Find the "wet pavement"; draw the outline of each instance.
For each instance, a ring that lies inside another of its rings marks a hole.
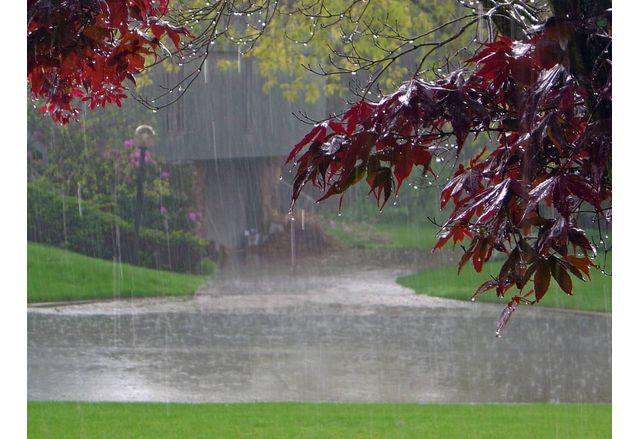
[[[357,252],[357,268],[353,268],[355,254],[325,255],[298,261],[295,271],[284,262],[267,265],[248,262],[221,275],[191,298],[143,299],[28,308],[28,399],[36,400],[219,402],[284,401],[388,402],[611,402],[611,315],[573,312],[520,306],[501,339],[493,335],[500,306],[418,296],[395,283],[395,277],[424,267],[448,262],[449,254],[434,258],[426,253]]]

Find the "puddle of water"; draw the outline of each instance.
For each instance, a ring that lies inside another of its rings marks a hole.
[[[28,316],[28,398],[36,400],[227,402],[246,401],[431,402],[611,402],[611,319],[610,315],[566,312],[532,308],[520,309],[501,339],[494,338],[494,327],[500,306],[450,301],[418,296],[394,283],[395,276],[406,268],[334,272],[333,278],[321,273],[329,267],[318,263],[302,276],[270,269],[271,278],[243,276],[243,282],[228,276],[190,300],[178,299],[92,304],[55,308],[31,309]]]

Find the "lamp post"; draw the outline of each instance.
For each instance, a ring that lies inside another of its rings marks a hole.
[[[134,233],[132,261],[136,265],[139,261],[139,234],[143,208],[144,200],[145,159],[147,149],[151,147],[155,141],[155,132],[151,126],[145,125],[141,125],[136,128],[134,135],[134,143],[139,149],[139,162],[136,185],[136,202],[134,216]]]

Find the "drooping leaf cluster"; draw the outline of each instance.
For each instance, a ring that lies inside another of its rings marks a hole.
[[[27,45],[27,78],[30,84],[32,97],[45,101],[39,111],[49,113],[54,121],[65,124],[80,112],[75,100],[88,101],[91,108],[112,103],[121,106],[121,100],[126,98],[124,80],[129,79],[135,82],[134,75],[144,70],[146,57],[156,57],[163,48],[161,40],[164,36],[168,37],[179,51],[180,39],[189,32],[183,27],[177,27],[162,18],[167,12],[167,0],[154,1],[148,0],[28,0]]]
[[[495,252],[503,253],[506,258],[498,275],[481,285],[473,296],[495,289],[499,297],[515,286],[518,291],[509,301],[497,324],[498,335],[519,303],[536,303],[543,299],[552,278],[566,294],[573,294],[572,276],[582,281],[588,279],[595,248],[578,224],[578,216],[587,209],[598,218],[610,221],[611,173],[611,23],[609,10],[599,16],[550,17],[543,26],[528,28],[529,36],[518,41],[505,36],[483,45],[462,69],[453,71],[434,81],[424,81],[417,76],[377,102],[359,101],[341,115],[319,123],[293,148],[286,162],[294,162],[296,169],[292,199],[292,208],[305,184],[310,182],[324,193],[320,200],[342,193],[361,180],[365,180],[381,208],[393,193],[398,191],[414,166],[422,167],[425,174],[432,171],[432,159],[441,153],[454,138],[458,157],[470,133],[495,139],[467,164],[460,164],[441,192],[440,205],[454,204],[449,219],[443,226],[435,250],[443,247],[447,242],[464,243],[459,269],[470,261],[478,273]],[[581,59],[574,55],[582,48]]]

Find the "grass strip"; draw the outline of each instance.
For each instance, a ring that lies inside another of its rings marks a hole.
[[[161,296],[176,296],[192,294],[197,288],[207,280],[207,276],[200,276],[156,270],[94,258],[57,248],[28,242],[28,268],[27,299],[28,303],[39,302],[138,297]]]
[[[462,404],[453,405],[437,404],[323,404],[301,403],[207,404],[32,402],[28,402],[28,437],[33,438],[158,438],[359,438],[472,438],[476,439],[513,438],[531,439],[558,438],[570,439],[611,438],[612,404],[482,404],[478,405]]]
[[[504,262],[496,261],[485,264],[482,273],[475,272],[470,263],[465,266],[459,276],[457,272],[457,264],[436,269],[429,270],[398,278],[397,282],[401,285],[413,289],[415,293],[460,300],[469,300],[478,287],[492,276],[497,276]],[[603,274],[597,269],[591,269],[591,281],[584,282],[572,276],[574,291],[572,296],[566,295],[552,278],[550,288],[537,306],[604,312],[611,312],[612,288],[612,280],[611,276]],[[512,295],[516,294],[517,290],[513,287],[506,294],[504,298],[497,298],[494,289],[478,296],[478,302],[506,303]],[[612,270],[612,253],[608,253],[607,272]],[[600,256],[595,262],[603,265],[603,260]]]

